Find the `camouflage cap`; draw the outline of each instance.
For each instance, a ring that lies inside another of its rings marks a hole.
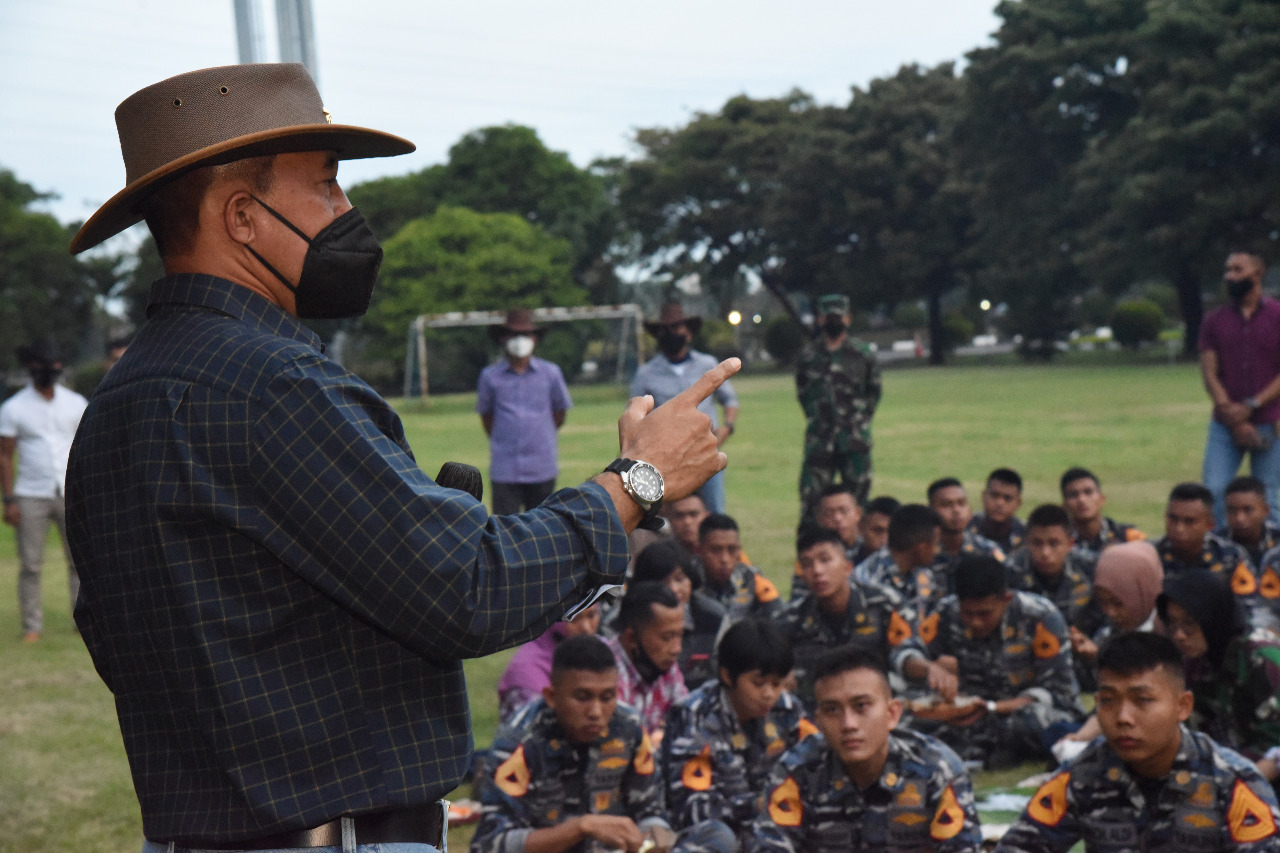
[[[824,316],[834,314],[846,315],[850,313],[850,302],[847,296],[840,294],[827,294],[820,297],[817,301],[817,312],[820,316]]]

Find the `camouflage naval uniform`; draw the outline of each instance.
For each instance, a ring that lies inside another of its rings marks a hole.
[[[743,839],[757,811],[770,769],[780,755],[817,729],[805,719],[798,698],[784,691],[775,706],[764,718],[744,724],[740,721],[723,686],[718,681],[705,684],[669,710],[661,747],[660,767],[664,773],[669,817],[676,830],[694,826],[710,820],[721,820]]]
[[[887,547],[872,554],[855,568],[853,577],[858,584],[873,584],[892,589],[914,609],[917,623],[935,611],[944,595],[931,567],[915,568],[904,576]]]
[[[708,576],[702,591],[720,603],[727,611],[727,624],[733,624],[748,616],[770,619],[778,618],[787,606],[781,599],[776,586],[757,569],[744,563],[739,563],[732,571],[726,584],[717,584]]]
[[[1045,753],[1044,734],[1052,725],[1078,722],[1084,718],[1066,623],[1051,601],[1033,593],[1014,591],[1000,625],[985,639],[974,638],[959,617],[959,598],[949,595],[941,604],[938,612],[919,628],[928,643],[929,656],[952,655],[958,660],[960,693],[995,701],[1026,695],[1035,701],[1012,714],[986,714],[970,727],[943,725],[935,732],[965,756],[982,757],[1000,747],[1035,755]]]
[[[788,603],[793,602],[809,593],[809,588],[803,576],[801,562],[797,559],[794,564]],[[845,545],[845,554],[852,565],[856,567],[864,560],[875,552],[866,545],[860,536],[855,545]]]
[[[1280,584],[1263,590],[1260,576],[1248,559],[1248,552],[1240,545],[1211,533],[1206,533],[1203,548],[1195,561],[1188,562],[1176,556],[1167,537],[1163,537],[1154,543],[1162,562],[1165,578],[1188,570],[1207,569],[1227,581],[1236,598],[1241,617],[1249,624],[1270,625],[1272,614],[1280,612],[1280,602],[1265,593],[1275,591],[1280,598]]]
[[[822,612],[817,598],[809,595],[789,605],[783,617],[783,630],[791,644],[795,660],[796,693],[808,709],[814,702],[813,681],[808,672],[823,653],[838,646],[850,644],[877,652],[884,657],[892,673],[900,676],[906,660],[911,656],[925,657],[924,647],[916,635],[914,609],[894,591],[880,586],[851,583],[847,612],[835,619]]]
[[[990,556],[1001,562],[1005,561],[1007,555],[997,544],[969,530],[963,532],[960,548],[954,553],[947,552],[940,547],[933,566],[933,574],[946,595],[954,593],[953,571],[960,559],[965,556],[976,555]]]
[[[811,341],[802,354],[796,372],[797,395],[807,421],[800,478],[800,498],[807,518],[811,516],[823,488],[835,481],[837,473],[842,482],[853,488],[858,504],[865,504],[870,490],[872,473],[871,454],[872,444],[871,423],[882,392],[880,368],[870,348],[861,341],[847,335],[836,350],[829,350],[823,341]]]
[[[1280,547],[1270,549],[1264,554],[1258,566],[1259,571],[1256,610],[1264,611],[1271,617],[1267,619],[1260,618],[1262,614],[1256,614],[1255,621],[1273,630],[1280,631]]]
[[[1264,555],[1270,550],[1280,544],[1280,527],[1268,517],[1264,521],[1263,530],[1258,542],[1255,546],[1251,547],[1237,541],[1231,536],[1229,528],[1221,528],[1214,531],[1217,536],[1234,542],[1246,551],[1253,566],[1257,569],[1261,568]]]
[[[1111,544],[1146,540],[1145,535],[1134,526],[1117,522],[1109,517],[1104,517],[1101,521],[1101,525],[1098,535],[1087,539],[1082,537],[1076,532],[1073,550],[1090,554],[1096,563],[1097,558],[1106,547]]]
[[[958,756],[939,740],[900,727],[889,734],[889,752],[880,779],[866,790],[859,789],[821,735],[809,737],[784,755],[774,768],[765,791],[765,803],[753,825],[753,836],[745,848],[748,853],[852,853],[858,851],[939,851],[943,853],[978,850],[981,845],[981,830],[970,781]]]
[[[1010,556],[1006,562],[1009,588],[1038,594],[1053,602],[1069,626],[1077,628],[1087,636],[1092,636],[1102,629],[1105,619],[1100,609],[1094,602],[1092,581],[1096,561],[1085,552],[1072,550],[1068,554],[1063,573],[1052,588],[1033,568],[1028,548],[1021,548]],[[1082,658],[1072,658],[1076,676],[1083,690],[1090,691],[1096,690],[1096,675],[1092,664]]]
[[[568,742],[551,708],[540,698],[527,705],[498,731],[479,784],[483,815],[471,843],[471,853],[523,853],[528,836],[536,829],[549,828],[581,814],[602,814],[630,817],[644,832],[653,827],[666,827],[662,786],[651,744],[634,709],[619,703],[604,734],[588,746]],[[674,850],[684,853],[705,850],[730,852],[732,839],[723,825],[712,821],[703,832],[683,835]],[[606,853],[607,848],[590,839],[571,849],[576,853]]]
[[[1182,742],[1169,775],[1155,786],[1136,777],[1101,737],[1036,792],[1024,812],[1004,836],[996,850],[1008,853],[1063,853],[1082,839],[1087,853],[1135,853],[1139,851],[1247,851],[1253,853],[1280,851],[1276,828],[1280,815],[1273,791],[1249,761],[1202,734],[1181,727]]]
[[[994,543],[1007,553],[1015,551],[1024,544],[1027,533],[1026,526],[1022,521],[1012,517],[1009,531],[1005,536],[998,538],[991,536],[983,530],[985,522],[985,513],[975,513],[971,518],[966,528],[967,531],[984,538]]]
[[[1220,743],[1242,753],[1253,760],[1260,759],[1269,748],[1280,745],[1280,637],[1267,630],[1256,629],[1243,636],[1234,638],[1228,643],[1221,665],[1215,667],[1206,657],[1187,664],[1188,688],[1193,692],[1195,703],[1191,724]]]

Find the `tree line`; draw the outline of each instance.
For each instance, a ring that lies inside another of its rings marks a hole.
[[[799,317],[819,293],[846,292],[863,313],[891,316],[902,306],[924,305],[931,339],[939,343],[984,320],[979,302],[1001,306],[1001,331],[1021,336],[1027,355],[1046,355],[1070,329],[1107,323],[1113,304],[1136,295],[1163,294],[1185,325],[1184,349],[1193,353],[1206,293],[1215,294],[1224,254],[1237,245],[1268,251],[1280,236],[1280,4],[1258,0],[1005,0],[995,8],[1001,23],[988,44],[969,52],[961,65],[912,66],[853,90],[845,105],[820,104],[799,89],[777,98],[732,97],[716,112],[698,113],[680,127],[637,130],[635,155],[577,167],[524,126],[491,127],[468,134],[451,149],[447,163],[354,186],[348,192],[383,240],[387,257],[369,316],[348,327],[368,368],[395,383],[410,319],[420,313],[639,300],[651,307],[692,280],[720,317],[756,288],[767,288],[778,312]],[[112,297],[138,320],[159,265],[149,241],[136,253],[74,261],[65,255],[66,229],[29,209],[40,196],[8,172],[0,172],[0,251],[5,259],[0,326],[20,338],[31,330],[83,341],[96,297]],[[481,332],[440,331],[446,365],[464,388],[491,354]],[[588,333],[564,331],[551,347],[570,362],[586,353]]]

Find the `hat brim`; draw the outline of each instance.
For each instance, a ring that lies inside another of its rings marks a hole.
[[[687,317],[680,321],[688,328],[691,335],[696,336],[702,328],[702,317]],[[645,321],[643,324],[644,329],[652,336],[657,337],[661,329],[666,326],[672,324],[655,321]]]
[[[545,331],[543,327],[534,327],[527,329],[517,329],[501,324],[497,324],[488,326],[489,335],[496,341],[500,341],[505,336],[528,335],[536,337],[541,337]]]
[[[93,247],[142,220],[144,216],[139,204],[164,184],[198,167],[224,164],[257,156],[306,151],[336,151],[340,160],[395,156],[412,152],[417,148],[412,142],[392,134],[356,126],[327,124],[280,127],[239,137],[195,151],[137,179],[107,201],[81,227],[70,244],[70,253],[77,254]]]

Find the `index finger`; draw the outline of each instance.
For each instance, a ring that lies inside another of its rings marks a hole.
[[[709,396],[725,381],[740,370],[742,365],[741,360],[735,356],[723,361],[713,368],[707,371],[690,386],[675,397],[670,402],[688,406],[693,409]]]

